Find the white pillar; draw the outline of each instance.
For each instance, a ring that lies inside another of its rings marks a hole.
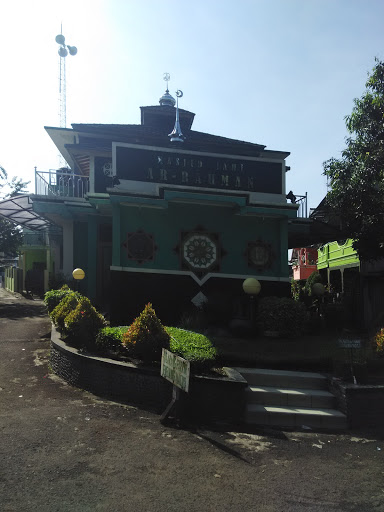
[[[49,276],[49,272],[46,268],[44,271],[44,294],[47,290],[48,292]]]
[[[66,220],[62,222],[63,234],[63,272],[66,277],[71,277],[73,269],[73,220]]]
[[[46,249],[46,268],[44,272],[44,292],[48,291],[49,277],[51,266],[51,249],[49,245],[48,246]]]
[[[89,162],[90,166],[89,183],[89,192],[91,193],[95,193],[95,160],[94,156],[90,156]]]

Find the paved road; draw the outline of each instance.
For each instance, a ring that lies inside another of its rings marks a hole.
[[[50,325],[41,300],[30,301],[0,290],[0,512],[86,512],[90,511],[131,512],[206,511],[309,512],[369,512],[384,511],[384,441],[380,435],[364,432],[340,435],[270,431],[249,433],[214,431],[204,427],[188,430],[163,427],[153,412],[104,401],[90,394],[69,386],[49,372],[48,359]]]

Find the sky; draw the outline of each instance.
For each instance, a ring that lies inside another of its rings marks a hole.
[[[60,126],[59,107],[59,47],[54,38],[62,31],[67,44],[78,47],[78,55],[66,57],[66,83],[67,123],[97,123],[140,124],[140,106],[156,105],[166,86],[162,74],[171,73],[169,88],[172,96],[177,89],[184,91],[179,106],[196,114],[193,129],[200,131],[265,145],[267,149],[291,152],[286,162],[291,168],[287,175],[287,193],[290,189],[297,195],[308,193],[308,207],[317,207],[327,190],[322,163],[332,157],[340,158],[347,134],[344,117],[352,112],[353,99],[364,94],[366,80],[375,63],[375,57],[384,60],[384,0],[182,0],[178,2],[155,0],[22,0],[16,1],[0,0],[0,164],[9,174],[31,182],[29,191],[34,193],[34,170],[47,171],[60,165],[57,150],[44,130],[44,126]]]

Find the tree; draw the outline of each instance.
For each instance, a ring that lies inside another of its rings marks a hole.
[[[7,185],[8,181],[7,180],[8,176],[6,170],[2,167],[0,165],[0,199],[3,195],[2,192],[3,188]]]
[[[9,197],[13,197],[20,194],[24,194],[27,192],[26,188],[30,182],[24,182],[21,178],[13,177],[9,181],[7,171],[2,167],[0,165],[0,200],[5,199]]]
[[[5,219],[0,217],[0,253],[2,252],[9,256],[15,256],[17,253],[19,247],[21,246],[23,238],[20,228],[11,222]]]
[[[331,189],[327,196],[327,202],[341,220],[343,233],[354,240],[353,246],[362,260],[373,260],[384,257],[384,62],[375,59],[376,63],[366,83],[366,90],[362,97],[354,100],[354,107],[351,114],[346,117],[346,126],[350,134],[346,141],[347,147],[342,153],[342,159],[332,158],[324,163],[324,174],[329,178]]]
[[[10,256],[16,255],[18,249],[22,243],[22,233],[20,227],[4,218],[0,217],[0,251]],[[24,182],[21,178],[14,177],[10,180],[8,180],[8,175],[5,169],[0,166],[0,199],[4,199],[18,195],[26,192],[26,188],[29,182]],[[2,192],[6,189],[6,193]]]

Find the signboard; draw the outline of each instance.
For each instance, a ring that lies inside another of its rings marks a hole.
[[[361,347],[361,340],[357,339],[339,339],[338,342],[340,348],[351,349],[360,349]]]
[[[282,162],[248,159],[215,156],[208,156],[202,153],[172,152],[164,151],[160,148],[155,150],[117,145],[115,161],[116,175],[117,179],[159,183],[166,185],[176,185],[219,189],[224,190],[234,190],[278,194],[282,194],[283,172]]]
[[[188,393],[189,388],[190,368],[190,363],[186,360],[167,350],[163,348],[162,350],[161,371],[161,376],[179,388]]]

